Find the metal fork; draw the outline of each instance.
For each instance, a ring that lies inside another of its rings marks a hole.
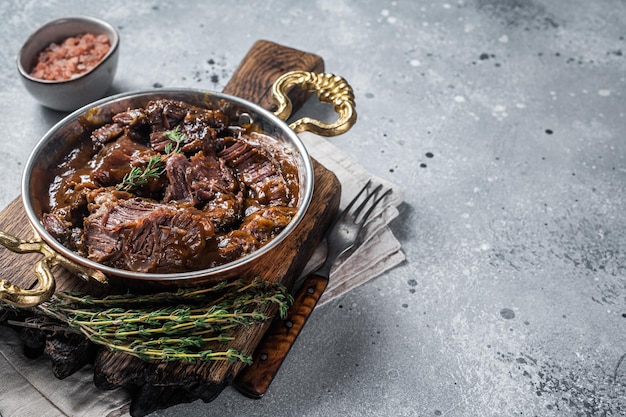
[[[389,189],[383,192],[383,186],[379,185],[370,191],[372,184],[369,180],[367,183],[341,213],[326,233],[327,253],[324,263],[306,277],[295,296],[293,304],[289,310],[285,319],[275,320],[257,347],[253,357],[253,364],[243,369],[234,380],[233,385],[243,394],[251,398],[258,399],[262,397],[269,387],[285,358],[302,329],[328,284],[331,270],[338,259],[362,243],[364,226],[376,207],[393,190]]]

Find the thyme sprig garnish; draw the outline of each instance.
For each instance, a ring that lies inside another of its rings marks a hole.
[[[161,154],[150,157],[144,168],[138,167],[133,167],[130,172],[123,176],[122,182],[115,187],[121,191],[125,191],[129,192],[135,189],[146,185],[150,178],[158,179],[165,171],[165,159]],[[169,141],[164,148],[165,156],[175,153],[182,153],[181,145],[188,139],[182,132],[180,132],[178,125],[175,129],[162,133]]]
[[[187,139],[186,135],[180,131],[178,126],[176,126],[175,129],[168,131],[164,132],[164,136],[172,142],[167,143],[164,150],[166,154],[177,153],[182,153],[181,144],[188,140]]]
[[[133,167],[130,172],[123,177],[122,182],[115,187],[121,191],[131,191],[136,188],[138,188],[146,184],[150,178],[158,179],[162,175],[165,170],[165,165],[160,155],[153,155],[148,161],[146,165],[143,169],[139,167]]]
[[[162,293],[143,295],[124,294],[98,298],[78,293],[58,293],[49,301],[37,307],[45,314],[62,321],[75,330],[83,334],[94,343],[105,346],[111,350],[133,355],[147,361],[160,360],[170,361],[181,360],[189,362],[223,360],[251,363],[251,357],[230,347],[216,350],[215,345],[227,344],[234,341],[233,332],[242,327],[269,320],[268,307],[273,304],[278,306],[279,314],[284,317],[292,299],[282,285],[258,280],[249,282],[239,281],[218,284],[212,287],[195,289],[182,289],[172,293]]]

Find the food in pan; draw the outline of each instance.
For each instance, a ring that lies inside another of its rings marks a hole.
[[[97,35],[90,33],[85,33],[75,36],[69,37],[59,43],[52,43],[39,53],[36,64],[29,74],[33,77],[50,81],[62,81],[74,78],[90,70],[96,66],[108,52],[111,47],[109,39],[105,34]]]
[[[48,208],[43,216],[44,228],[66,247],[93,261],[121,269],[147,273],[174,273],[212,268],[238,259],[265,245],[280,233],[295,216],[299,193],[298,172],[288,153],[252,124],[232,123],[222,109],[206,109],[175,100],[161,99],[149,102],[145,107],[129,109],[114,115],[110,123],[90,129],[90,136],[68,151],[51,174]]]

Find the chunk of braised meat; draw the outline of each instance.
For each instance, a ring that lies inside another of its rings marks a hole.
[[[124,191],[119,190],[115,187],[102,187],[90,191],[86,195],[88,206],[88,211],[93,212],[98,209],[101,205],[122,200],[126,200],[130,199],[134,197],[131,193]]]
[[[236,226],[241,220],[244,209],[244,205],[243,192],[236,193],[238,194],[219,193],[212,199],[208,201],[202,209],[208,218],[215,224],[217,229],[221,231],[230,229]]]
[[[169,183],[165,190],[164,201],[187,202],[195,206],[202,207],[204,212],[220,230],[231,228],[241,220],[244,205],[243,192],[239,189],[239,184],[228,166],[220,158],[200,152],[188,159],[184,155],[178,154],[171,155],[166,164],[166,174]]]
[[[66,246],[68,246],[73,250],[72,246],[71,241],[73,225],[72,223],[64,219],[57,214],[49,213],[44,213],[42,216],[42,223],[45,229],[57,240]]]
[[[240,228],[218,238],[218,252],[220,257],[223,261],[228,262],[235,260],[256,250],[266,244],[279,234],[290,222],[298,211],[294,208],[281,206],[274,206],[260,209],[245,218]]]
[[[221,110],[211,110],[207,109],[197,108],[197,111],[203,123],[208,123],[215,131],[219,135],[226,131],[229,125],[230,121],[228,115]]]
[[[120,201],[128,200],[134,196],[127,192],[118,190],[114,187],[104,187],[95,189],[86,194],[86,198],[88,203],[88,213],[97,213],[103,206],[107,207],[111,207]],[[90,246],[98,251],[98,247],[100,252],[106,252],[106,247],[114,248],[118,246],[113,235],[101,234],[103,235],[92,234],[90,238]],[[82,249],[83,255],[87,255],[88,250],[85,246],[85,242],[83,238],[83,245]],[[83,231],[87,231],[85,227]]]
[[[248,233],[262,244],[264,244],[276,237],[291,221],[297,212],[296,208],[281,206],[274,206],[270,207],[264,207],[249,215],[245,218],[238,230]]]
[[[227,263],[238,259],[257,250],[261,245],[253,236],[246,232],[238,230],[234,230],[224,235],[219,237],[218,240],[217,252],[221,263]]]
[[[170,130],[175,128],[186,115],[190,105],[181,101],[163,99],[150,101],[147,105],[145,109],[148,124],[150,125],[153,132]]]
[[[45,229],[56,239],[69,249],[81,252],[83,250],[84,242],[83,229],[74,225],[80,222],[74,223],[64,219],[62,210],[57,210],[52,213],[44,213],[42,216],[42,222]],[[97,210],[101,204],[114,202],[120,200],[128,199],[134,196],[127,192],[118,190],[114,187],[89,189],[85,188],[82,194],[84,201],[84,211],[87,213]]]
[[[168,144],[172,144],[171,140],[166,133],[176,129],[183,140],[180,145],[180,150],[185,153],[193,153],[201,151],[208,153],[215,153],[218,141],[216,141],[217,135],[226,128],[228,121],[228,117],[222,112],[218,110],[207,110],[192,107],[188,112],[175,126],[168,122],[170,128],[164,129],[159,126],[153,126],[150,136],[150,144],[153,149],[160,152],[164,152]]]
[[[180,131],[185,138],[185,141],[182,147],[182,152],[189,153],[203,151],[209,153],[216,153],[216,139],[218,132],[218,128],[223,130],[223,123],[215,121],[220,119],[215,116],[216,112],[210,111],[203,111],[201,112],[191,112],[187,114],[183,121],[179,126]]]
[[[74,224],[79,224],[81,215],[87,205],[86,194],[100,186],[90,177],[88,168],[78,169],[72,165],[68,165],[63,175],[56,177],[49,191],[50,201],[52,205],[54,214],[64,221],[70,222]]]
[[[190,158],[190,173],[189,177],[191,192],[200,203],[205,205],[202,208],[203,212],[222,230],[233,228],[242,220],[244,208],[244,194],[239,182],[232,171],[223,160],[211,155],[205,155],[201,152]]]
[[[104,201],[104,196],[100,195],[103,200],[96,210],[84,220],[84,243],[87,257],[92,260],[122,269],[151,273],[168,273],[195,269],[202,264],[203,255],[208,242],[214,233],[213,225],[200,211],[187,207],[180,207],[170,204],[165,204],[146,199],[138,198]]]
[[[190,185],[187,178],[190,164],[186,156],[179,154],[173,154],[167,159],[165,171],[168,182],[165,190],[163,198],[165,202],[173,201],[182,202],[186,201],[194,205],[198,202],[194,198],[191,191]]]
[[[145,153],[151,150],[149,148],[134,141],[127,136],[123,136],[114,142],[105,145],[94,157],[92,161],[92,170],[91,177],[96,181],[103,186],[115,185],[121,182],[123,178],[132,168],[131,162],[134,156],[136,160],[138,154]]]
[[[136,166],[140,167],[146,165],[150,158],[158,154],[149,147],[138,142],[132,139],[128,136],[124,135],[115,141],[104,145],[91,161],[92,167],[91,178],[101,186],[112,186],[122,183],[124,176],[130,172],[132,168]],[[149,178],[147,183],[143,188],[149,192],[158,192],[163,185],[163,182],[156,178]]]
[[[99,145],[103,145],[116,139],[121,136],[124,132],[124,126],[120,124],[116,123],[111,123],[103,126],[94,130],[91,135],[91,139],[94,144]]]
[[[240,185],[231,169],[226,164],[223,159],[217,157],[212,155],[206,155],[201,152],[189,158],[192,172],[192,189],[200,201],[207,201],[215,198],[217,194],[235,194],[240,192]]]
[[[128,109],[127,111],[118,113],[113,116],[112,119],[113,122],[122,125],[132,127],[138,127],[143,126],[147,124],[148,118],[144,109],[140,108],[136,108],[134,109]]]
[[[112,141],[118,138],[124,134],[134,137],[136,141],[138,135],[134,134],[136,130],[139,130],[147,125],[147,117],[144,109],[138,108],[136,109],[128,109],[127,111],[115,114],[112,118],[112,122],[94,130],[91,135],[92,142],[97,145],[103,145]]]
[[[79,252],[82,250],[83,240],[83,231],[80,227],[76,227],[70,222],[65,220],[57,214],[53,213],[44,213],[42,216],[42,223],[44,227],[51,235],[54,238],[64,246],[73,251]]]
[[[56,215],[49,213],[44,213],[42,217],[43,226],[51,235],[59,240],[63,240],[69,235],[72,223]]]
[[[215,143],[216,131],[208,125],[199,123],[187,123],[183,122],[175,128],[180,139],[182,139],[178,145],[168,136],[173,130],[152,132],[149,137],[151,147],[156,151],[161,152],[166,152],[168,145],[174,148],[177,146],[179,151],[188,154],[203,151],[209,153],[215,153],[216,141]]]
[[[279,165],[265,149],[250,144],[243,140],[233,139],[226,142],[227,146],[217,155],[224,159],[229,166],[232,167],[238,176],[240,181],[247,186],[250,198],[257,201],[261,205],[287,205],[291,202],[292,198],[287,182],[278,170]]]
[[[124,256],[124,263],[118,264],[118,268],[125,268],[141,272],[169,273],[200,269],[204,263],[205,248],[214,231],[211,222],[201,214],[194,214],[185,210],[173,210],[166,206],[161,206],[155,210],[134,227],[129,229],[128,238],[123,241],[122,252]]]

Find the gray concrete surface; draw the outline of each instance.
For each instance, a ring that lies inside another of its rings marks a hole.
[[[406,263],[315,312],[265,398],[251,401],[229,388],[212,403],[197,402],[157,412],[153,416],[615,416],[626,415],[626,217],[624,213],[626,174],[626,2],[618,0],[464,0],[436,1],[408,0],[369,2],[342,0],[293,1],[175,2],[111,0],[104,2],[62,1],[5,1],[0,4],[0,100],[3,110],[0,120],[0,203],[3,207],[19,194],[20,172],[35,142],[64,115],[43,109],[31,99],[21,85],[15,67],[15,55],[28,34],[45,21],[60,16],[83,14],[104,18],[119,28],[123,45],[113,92],[150,88],[156,85],[221,90],[254,40],[266,39],[322,55],[328,70],[345,76],[355,89],[360,120],[352,131],[333,141],[376,174],[406,186],[406,203],[394,227],[408,258]]]

